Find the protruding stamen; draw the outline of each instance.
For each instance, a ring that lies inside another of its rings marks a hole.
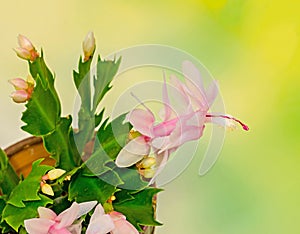
[[[231,116],[225,115],[219,115],[207,114],[206,117],[213,117],[229,119],[234,121],[240,124],[245,131],[248,131],[249,129],[249,127],[247,125],[243,123],[239,120]]]

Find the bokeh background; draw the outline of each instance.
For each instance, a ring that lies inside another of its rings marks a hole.
[[[237,116],[249,124],[251,130],[246,133],[239,130],[228,133],[218,162],[205,176],[199,177],[198,170],[207,142],[204,138],[192,163],[176,180],[165,186],[165,191],[159,195],[157,218],[165,224],[156,230],[158,234],[180,234],[184,233],[197,234],[267,234],[300,233],[299,221],[300,217],[300,133],[300,57],[299,36],[300,30],[299,1],[239,0],[155,1],[128,0],[104,1],[99,0],[87,1],[34,1],[1,0],[0,26],[1,30],[0,45],[0,98],[1,128],[0,146],[4,148],[28,135],[18,128],[23,124],[19,120],[24,107],[13,103],[8,96],[12,90],[7,80],[16,77],[26,77],[28,70],[25,62],[17,59],[12,49],[17,46],[16,37],[19,32],[28,36],[38,48],[43,47],[46,53],[46,60],[57,76],[57,87],[64,105],[64,114],[72,113],[74,101],[75,90],[71,80],[71,70],[76,68],[83,38],[89,30],[93,30],[97,39],[98,51],[104,56],[120,49],[139,44],[163,44],[179,48],[198,58],[210,71],[219,82],[227,112]],[[148,77],[139,77],[140,80]]]

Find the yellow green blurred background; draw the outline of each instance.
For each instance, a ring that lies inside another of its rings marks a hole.
[[[48,65],[54,70],[57,78],[57,87],[64,105],[63,114],[72,113],[75,91],[71,78],[71,70],[76,68],[78,57],[81,52],[81,42],[88,31],[93,30],[97,40],[98,51],[105,56],[117,50],[139,44],[164,44],[184,50],[199,59],[210,71],[219,82],[226,107],[227,112],[245,121],[250,127],[249,133],[239,130],[228,133],[218,163],[203,177],[198,176],[199,166],[204,154],[205,140],[201,143],[196,157],[184,173],[171,183],[165,186],[165,191],[159,195],[157,217],[164,225],[156,229],[158,234],[254,234],[267,234],[300,233],[300,84],[300,49],[299,44],[300,22],[299,11],[300,5],[298,1],[239,0],[157,1],[127,0],[105,1],[99,0],[83,1],[59,0],[47,1],[5,1],[1,0],[0,26],[1,30],[0,47],[0,109],[1,113],[0,130],[0,146],[4,148],[28,135],[18,128],[22,125],[20,118],[24,106],[15,104],[8,97],[12,90],[7,80],[16,77],[27,77],[27,67],[25,62],[17,59],[12,49],[17,46],[16,37],[20,33],[28,36],[38,48],[43,47]]]

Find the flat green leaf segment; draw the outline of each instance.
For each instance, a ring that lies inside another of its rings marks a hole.
[[[26,125],[21,128],[31,134],[36,136],[40,136],[45,135],[55,130],[56,125],[60,120],[61,107],[58,96],[55,89],[54,84],[54,80],[53,76],[50,71],[47,67],[44,61],[43,57],[39,57],[33,63],[29,63],[30,69],[31,74],[34,79],[36,83],[33,94],[32,94],[31,98],[26,105],[27,109],[23,114],[22,120]]]
[[[119,212],[125,215],[127,220],[135,226],[138,230],[142,232],[141,225],[148,226],[158,226],[162,224],[154,219],[155,213],[153,205],[153,197],[159,192],[163,190],[155,188],[148,188],[136,193],[132,193],[123,191],[122,193],[116,193],[117,200],[113,205],[114,209]]]
[[[72,170],[75,166],[80,164],[81,158],[77,150],[74,140],[73,131],[71,126],[72,122],[71,116],[67,116],[69,117],[59,119],[61,120],[56,126],[54,131],[48,135],[44,136],[44,145],[47,150],[56,161],[58,166],[63,169],[67,171]]]
[[[97,108],[105,94],[110,90],[111,86],[111,82],[116,74],[120,64],[121,60],[115,61],[116,60],[110,61],[103,60],[99,57],[97,62],[96,69],[97,69],[96,74],[93,78],[92,82],[94,87],[94,92],[91,92],[91,73],[90,69],[91,63],[92,58],[91,58],[85,62],[79,61],[78,72],[74,71],[73,74],[75,84],[80,96],[81,100],[81,104],[80,109],[78,113],[78,124],[79,132],[75,136],[75,141],[79,152],[83,152],[85,144],[90,141],[93,137],[95,129],[102,120],[103,114],[103,110],[97,115]]]
[[[120,151],[125,145],[128,139],[128,134],[132,127],[129,122],[124,124],[123,123],[127,114],[123,114],[116,118],[114,120],[107,124],[107,119],[100,127],[95,140],[95,151],[91,156],[85,163],[85,169],[83,174],[87,176],[97,176],[104,181],[120,188],[124,188],[130,190],[140,190],[146,187],[148,183],[142,179],[136,168],[120,168],[115,165],[114,161]]]
[[[102,180],[97,177],[89,177],[85,176],[80,172],[79,172],[70,184],[69,189],[69,200],[74,200],[79,203],[82,202],[97,200],[99,202],[103,204],[116,192],[116,187],[110,184],[109,184]]]
[[[95,92],[93,99],[93,110],[96,110],[97,107],[104,96],[111,88],[111,82],[116,74],[118,70],[119,66],[121,62],[121,58],[120,57],[117,61],[115,60],[110,61],[108,60],[101,60],[100,56],[98,57],[97,70],[97,74],[93,79],[93,81]]]
[[[24,226],[24,220],[33,218],[38,217],[38,213],[37,211],[38,207],[46,207],[46,205],[51,204],[52,204],[52,200],[44,195],[39,195],[39,200],[35,201],[28,201],[24,202],[24,207],[17,207],[13,205],[7,204],[3,212],[3,220],[4,220],[17,232],[20,226]]]
[[[4,151],[1,148],[0,150],[0,192],[5,195],[9,196],[12,190],[17,186],[19,182],[19,178],[8,161],[8,158]]]
[[[72,117],[61,118],[61,107],[59,99],[54,86],[54,78],[48,67],[46,65],[43,56],[38,58],[33,62],[29,64],[31,74],[35,81],[35,85],[33,93],[30,99],[26,105],[27,110],[23,113],[22,120],[27,124],[21,128],[34,136],[42,136],[43,138],[46,149],[56,161],[56,165],[60,168],[67,170],[70,170],[79,165],[81,161],[81,157],[77,151],[75,146],[71,124],[72,124]]]
[[[100,128],[97,134],[97,138],[99,142],[103,149],[111,159],[115,160],[120,151],[125,145],[127,143],[129,131],[132,129],[131,123],[127,122],[123,124],[124,120],[125,120],[126,114],[123,114],[116,118],[108,124],[106,126],[106,122],[103,123]]]
[[[45,206],[52,203],[51,199],[45,196],[38,193],[40,186],[40,182],[42,177],[45,173],[54,167],[44,165],[40,165],[42,159],[35,161],[32,165],[32,170],[26,179],[22,181],[13,189],[9,198],[7,201],[2,214],[2,219],[8,224],[16,231],[17,231],[19,227],[24,225],[24,220],[27,219],[37,217],[37,208],[40,206]]]
[[[14,206],[19,207],[25,207],[24,201],[32,201],[41,200],[40,196],[39,196],[38,192],[40,188],[40,184],[42,176],[48,171],[52,169],[53,169],[53,167],[45,165],[40,165],[40,164],[43,159],[40,159],[32,163],[32,170],[28,176],[28,177],[18,184],[18,186],[14,188],[7,202],[8,203]]]

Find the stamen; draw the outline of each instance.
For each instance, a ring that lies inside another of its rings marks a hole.
[[[245,124],[243,123],[239,120],[231,116],[223,115],[217,115],[207,114],[206,117],[218,117],[232,120],[240,124],[245,131],[248,131],[249,129],[249,127]]]

